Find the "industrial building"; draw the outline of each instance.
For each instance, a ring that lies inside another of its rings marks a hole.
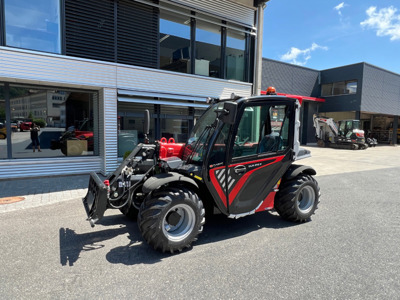
[[[86,173],[93,171],[105,174],[115,169],[126,151],[130,150],[143,139],[143,110],[148,109],[151,115],[150,141],[165,137],[183,143],[198,118],[206,108],[206,97],[229,97],[233,92],[246,97],[260,92],[262,19],[266,1],[238,0],[68,0],[37,1],[23,0],[0,1],[0,178],[16,178]],[[33,151],[29,129],[33,122],[41,124],[40,136],[41,152]]]
[[[284,93],[323,98],[324,102],[307,102],[303,108],[301,143],[306,144],[316,143],[312,119],[314,113],[332,118],[336,120],[353,119],[361,120],[361,125],[367,136],[374,137],[382,144],[397,144],[400,140],[400,131],[398,125],[400,113],[400,75],[364,62],[325,70],[315,70],[299,66],[264,58],[262,76],[262,90],[270,86],[274,86],[278,92]]]

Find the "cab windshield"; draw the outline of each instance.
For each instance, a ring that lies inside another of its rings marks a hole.
[[[201,117],[197,121],[195,126],[191,133],[189,138],[185,146],[183,156],[183,160],[188,162],[197,164],[201,165],[204,157],[206,148],[206,144],[209,138],[213,131],[212,125],[216,119],[216,115],[215,110],[220,109],[224,106],[222,102],[220,103],[212,104]]]

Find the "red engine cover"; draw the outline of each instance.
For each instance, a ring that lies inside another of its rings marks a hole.
[[[175,139],[171,138],[167,141],[167,139],[163,137],[160,141],[160,158],[175,157],[183,158],[182,157],[185,143],[175,143]]]

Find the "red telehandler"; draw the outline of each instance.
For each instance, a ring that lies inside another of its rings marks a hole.
[[[207,213],[218,212],[231,218],[237,218],[263,211],[275,209],[283,219],[295,222],[307,222],[317,209],[320,196],[319,186],[313,176],[317,173],[312,167],[296,164],[297,160],[310,156],[310,152],[299,147],[299,127],[300,103],[297,99],[275,95],[240,97],[232,95],[231,99],[209,99],[210,106],[198,121],[185,144],[162,141],[139,144],[114,172],[108,176],[106,180],[101,180],[95,173],[91,173],[87,196],[82,200],[90,223],[93,227],[103,216],[107,209],[120,209],[122,213],[132,219],[136,219],[141,233],[145,241],[156,249],[165,252],[175,252],[191,246],[203,229]],[[148,125],[149,116],[148,111],[144,116]]]

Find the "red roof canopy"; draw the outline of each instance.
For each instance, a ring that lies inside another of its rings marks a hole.
[[[301,105],[303,101],[323,102],[325,102],[325,99],[321,98],[312,97],[306,96],[297,95],[281,93],[277,93],[277,95],[284,96],[291,98],[295,98],[295,99],[299,100],[299,101]],[[261,91],[262,96],[263,95],[266,95],[266,91]]]

